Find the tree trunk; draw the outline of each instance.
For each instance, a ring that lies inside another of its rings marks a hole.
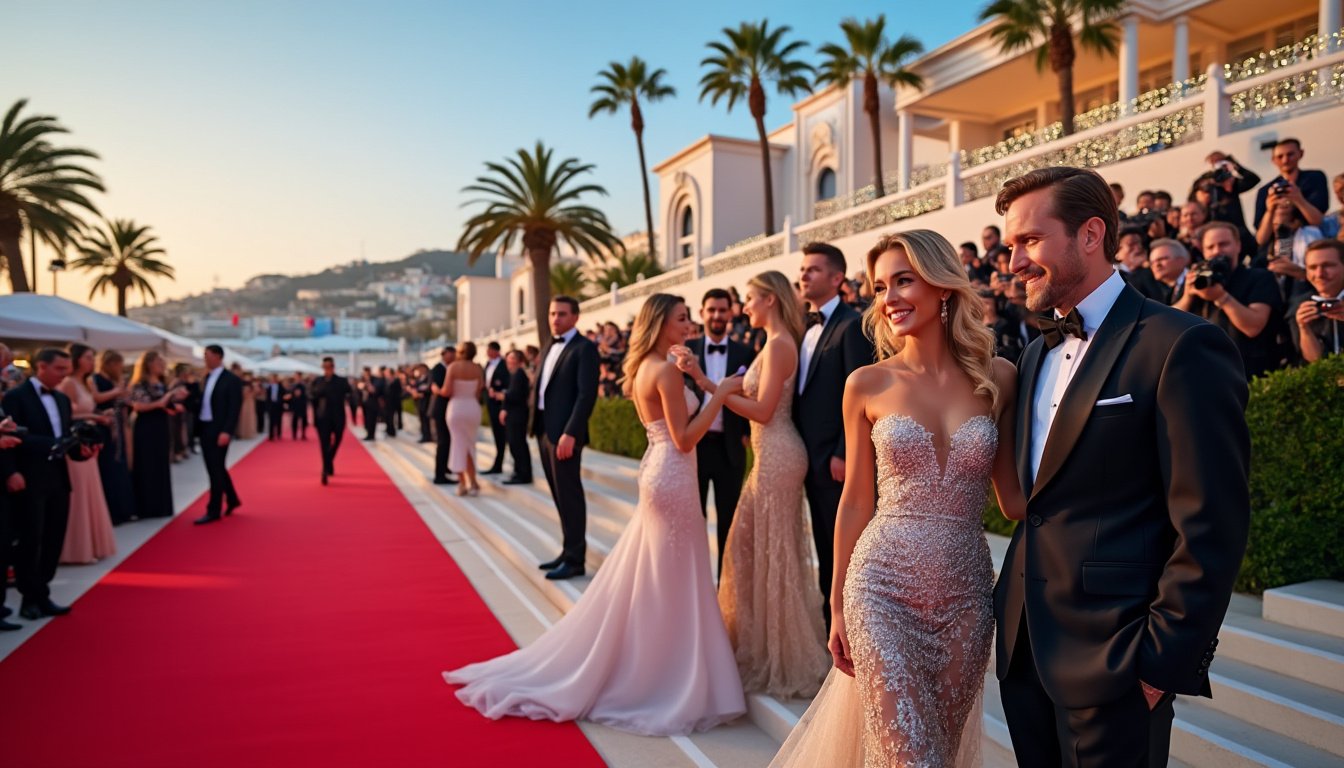
[[[7,232],[0,237],[0,250],[4,255],[9,272],[12,291],[16,293],[31,292],[28,282],[20,248],[20,238],[19,233],[11,234]]]
[[[1062,131],[1065,136],[1071,135],[1075,132],[1074,123],[1074,117],[1075,109],[1073,89],[1073,79],[1072,66],[1060,70],[1057,74],[1059,86]]]
[[[886,194],[883,181],[883,170],[880,125],[880,102],[877,79],[874,73],[866,70],[864,78],[863,93],[864,111],[868,114],[874,154],[874,179],[875,198],[881,199]]]
[[[1066,20],[1059,20],[1050,27],[1048,56],[1052,69],[1057,75],[1059,89],[1062,131],[1063,135],[1073,135],[1074,129],[1075,103],[1073,89],[1073,74],[1072,70],[1076,57],[1072,36],[1072,30]]]
[[[128,291],[128,289],[124,287],[117,287],[117,312],[118,316],[125,317],[127,316],[126,298]]]
[[[549,277],[550,247],[528,247],[528,257],[532,270],[532,283],[538,345],[543,350],[550,342],[552,337],[549,325],[549,307],[551,296]]]
[[[774,214],[772,172],[768,138],[764,122],[766,110],[766,102],[764,90],[758,79],[754,78],[750,85],[748,100],[751,113],[756,123],[760,145],[764,184],[764,235],[768,237],[774,234]]]
[[[642,135],[644,124],[637,102],[632,99],[632,127],[636,136],[646,218],[647,238],[649,255],[656,258],[653,221],[650,191],[644,146],[642,140]]]

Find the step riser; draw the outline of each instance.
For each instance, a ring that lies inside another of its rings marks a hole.
[[[1295,679],[1344,693],[1344,657],[1325,653],[1293,643],[1284,642],[1257,633],[1247,632],[1225,625],[1220,632],[1219,638],[1218,655],[1267,669]]]
[[[1180,722],[1179,717],[1173,727],[1170,748],[1171,756],[1184,762],[1197,766],[1217,766],[1217,768],[1288,768],[1284,764],[1273,761],[1264,761],[1248,755],[1234,744]]]
[[[1319,713],[1308,708],[1296,706],[1279,698],[1213,673],[1210,677],[1215,696],[1208,702],[1211,708],[1231,716],[1320,749],[1344,756],[1344,723],[1326,713]]]
[[[1263,594],[1263,616],[1267,620],[1344,639],[1344,606],[1295,593],[1310,588],[1308,584],[1268,590]]]

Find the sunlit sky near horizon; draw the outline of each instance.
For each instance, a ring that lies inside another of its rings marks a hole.
[[[590,178],[610,193],[597,201],[621,235],[644,228],[635,142],[626,113],[588,119],[589,90],[606,63],[636,55],[665,70],[678,96],[646,108],[646,146],[650,167],[708,133],[753,137],[755,131],[743,104],[731,112],[699,102],[700,61],[723,27],[761,18],[791,26],[796,37],[811,43],[804,56],[815,63],[818,44],[841,41],[840,19],[886,14],[890,34],[910,33],[930,50],[973,28],[984,1],[823,3],[795,1],[623,3],[613,2],[335,2],[268,0],[42,0],[0,0],[0,16],[10,31],[0,86],[0,109],[29,98],[25,114],[51,114],[72,132],[62,140],[101,154],[91,165],[108,185],[96,202],[107,218],[130,218],[154,228],[179,277],[155,283],[160,300],[237,285],[260,273],[307,273],[363,257],[375,262],[399,259],[421,248],[453,248],[469,213],[462,188],[482,172],[483,165],[543,139],[560,156],[574,156],[597,167]],[[86,301],[90,280],[67,272],[58,278],[61,296]],[[770,95],[767,125],[773,129],[789,121],[792,99]],[[39,246],[39,290],[51,292],[50,251]],[[111,294],[94,302],[100,309],[113,306]]]

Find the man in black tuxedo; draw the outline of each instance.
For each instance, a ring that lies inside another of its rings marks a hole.
[[[301,439],[306,440],[306,432],[308,425],[308,415],[309,401],[307,385],[303,379],[296,376],[288,388],[287,404],[290,415],[291,431],[292,439],[297,440]]]
[[[222,367],[224,352],[220,345],[208,345],[204,353],[204,360],[207,371],[200,407],[197,416],[200,432],[202,454],[210,480],[210,493],[205,515],[194,521],[198,525],[211,523],[220,520],[222,506],[224,515],[230,515],[241,503],[227,468],[226,459],[229,446],[236,432],[242,405],[243,388],[241,379]]]
[[[702,514],[706,514],[710,482],[714,486],[719,570],[720,574],[728,534],[744,480],[746,457],[745,441],[749,433],[749,420],[727,409],[723,410],[696,447]],[[750,347],[729,338],[732,297],[725,289],[714,288],[707,291],[702,300],[700,316],[705,328],[705,336],[687,341],[687,345],[697,357],[701,369],[710,380],[716,384],[750,365],[755,355]],[[699,393],[703,402],[708,402],[708,395]]]
[[[576,330],[580,309],[577,300],[567,296],[555,296],[549,306],[549,320],[553,338],[541,355],[533,414],[533,432],[537,436],[543,469],[560,517],[563,537],[563,551],[558,557],[541,565],[548,579],[558,580],[585,574],[586,540],[586,501],[581,476],[581,454],[588,437],[588,422],[597,398],[599,364],[596,345]]]
[[[362,378],[359,384],[362,396],[362,416],[366,433],[365,441],[376,441],[376,431],[382,409],[382,398],[384,383],[366,366],[363,370]]]
[[[1208,670],[1246,544],[1249,519],[1249,435],[1244,415],[1248,392],[1236,347],[1216,325],[1144,298],[1115,273],[1117,213],[1107,184],[1094,171],[1052,166],[1006,182],[996,201],[1013,255],[1011,269],[1027,285],[1029,310],[1054,312],[1023,356],[1019,369],[1016,424],[1018,473],[1025,496],[1025,519],[1014,532],[995,591],[997,677],[1016,756],[1023,766],[1166,765],[1174,694],[1209,695]]]
[[[420,428],[420,434],[419,443],[429,443],[434,441],[433,433],[429,413],[429,408],[432,397],[431,384],[428,367],[422,363],[416,366],[410,385],[410,389],[415,406]]]
[[[819,584],[823,598],[823,613],[828,629],[830,622],[830,588],[832,580],[834,527],[845,474],[845,444],[841,409],[845,383],[851,371],[874,362],[875,349],[862,330],[861,314],[840,299],[839,289],[846,276],[846,259],[839,249],[827,243],[805,244],[799,280],[802,297],[810,304],[808,324],[799,353],[796,395],[793,402],[793,418],[807,450],[810,465],[804,481],[818,560]]]
[[[334,358],[328,356],[322,359],[323,374],[312,382],[311,393],[315,427],[318,434],[323,464],[321,482],[326,486],[329,476],[334,475],[334,459],[339,449],[346,427],[344,406],[352,394],[350,385],[346,379],[335,374]]]
[[[278,374],[272,374],[269,380],[265,385],[265,397],[264,402],[267,413],[268,431],[268,440],[278,440],[282,438],[283,415],[285,408],[286,390],[280,379]]]
[[[384,382],[382,396],[383,416],[386,427],[386,436],[390,438],[395,437],[397,432],[404,391],[398,373],[395,369],[380,368],[379,378]]]
[[[67,529],[71,487],[65,456],[84,461],[95,453],[90,449],[72,448],[63,455],[53,455],[53,450],[71,430],[71,401],[55,388],[72,371],[72,361],[67,351],[45,347],[34,356],[35,373],[27,382],[6,393],[0,403],[5,414],[26,431],[20,444],[11,450],[0,451],[0,475],[11,498],[12,535],[17,539],[13,560],[17,586],[22,598],[20,616],[30,620],[67,614],[70,609],[51,601],[49,585],[56,572]]]
[[[513,460],[514,474],[502,482],[506,484],[531,484],[533,480],[530,450],[527,441],[528,429],[530,422],[531,383],[525,369],[525,354],[518,350],[511,350],[505,359],[508,377],[508,383],[501,402],[499,419],[505,425],[508,446]]]
[[[446,419],[446,411],[448,398],[441,394],[446,386],[446,368],[455,361],[457,349],[453,346],[445,346],[441,353],[441,362],[434,366],[430,373],[433,395],[430,406],[430,416],[433,423],[436,443],[433,484],[454,484],[458,481],[450,476],[448,468],[448,461],[451,443],[451,438]]]
[[[487,359],[484,369],[484,374],[486,385],[485,402],[495,446],[495,457],[492,466],[481,474],[501,474],[503,467],[507,428],[498,417],[502,409],[503,395],[509,384],[510,375],[507,367],[501,355],[499,342],[490,341],[486,348]]]

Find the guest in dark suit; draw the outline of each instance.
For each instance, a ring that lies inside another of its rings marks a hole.
[[[196,520],[195,524],[206,524],[220,520],[222,506],[224,515],[229,515],[241,504],[228,470],[226,460],[229,446],[237,431],[243,396],[243,386],[240,378],[222,367],[224,352],[220,345],[208,345],[204,353],[204,360],[207,371],[200,408],[197,414],[202,454],[210,480],[210,492],[205,515]]]
[[[72,360],[65,350],[46,348],[38,352],[33,361],[36,371],[28,382],[6,393],[0,403],[4,413],[27,432],[19,445],[10,450],[0,451],[0,472],[12,501],[13,534],[17,540],[13,560],[17,586],[22,598],[20,616],[30,620],[67,614],[70,609],[51,601],[49,585],[55,574],[64,542],[68,520],[71,486],[67,465],[63,457],[52,458],[52,449],[69,433],[71,422],[71,404],[69,399],[55,388],[72,371]],[[86,448],[72,448],[65,454],[74,460],[88,460],[95,452]]]
[[[431,421],[429,414],[429,408],[432,397],[431,382],[429,376],[429,368],[422,363],[417,365],[410,385],[410,389],[420,426],[420,434],[419,443],[429,443],[434,441]]]
[[[726,542],[743,484],[746,466],[746,441],[750,427],[747,419],[725,407],[696,447],[702,513],[706,514],[710,483],[714,486],[719,569],[721,573]],[[726,290],[717,288],[708,290],[701,301],[700,316],[705,328],[705,336],[688,340],[686,345],[698,358],[700,368],[710,380],[716,384],[750,365],[755,356],[750,347],[729,338],[732,315],[732,297]],[[711,397],[705,393],[698,393],[706,404]]]
[[[447,367],[456,360],[456,347],[446,346],[441,353],[441,361],[431,369],[431,387],[433,395],[430,406],[430,415],[434,428],[436,446],[433,479],[433,484],[454,484],[458,481],[449,475],[448,463],[451,438],[446,419],[446,411],[449,394],[447,386]]]
[[[0,484],[0,574],[7,574],[11,559],[12,535],[13,527],[10,494],[7,488]],[[0,453],[9,453],[22,444],[22,438],[14,434],[18,427],[11,418],[3,417],[0,421]],[[13,631],[21,629],[22,625],[4,620],[13,612],[4,606],[7,577],[0,582],[0,631]],[[4,351],[0,353],[0,365],[7,366],[8,348],[0,344]],[[5,459],[0,457],[0,468],[4,467]]]
[[[383,382],[382,399],[383,418],[386,426],[386,436],[390,438],[395,437],[397,432],[404,390],[399,377],[397,371],[380,368],[379,377]]]
[[[1173,694],[1209,695],[1208,670],[1246,544],[1249,521],[1249,434],[1244,415],[1248,391],[1237,349],[1221,329],[1187,313],[1145,299],[1114,272],[1117,214],[1107,184],[1093,171],[1053,166],[1008,181],[996,200],[1013,253],[1012,270],[1027,283],[1028,308],[1060,319],[1042,322],[1042,336],[1028,347],[1019,366],[1016,428],[1018,473],[1026,499],[1026,519],[1014,531],[995,591],[998,679],[1016,758],[1021,765],[1167,765]]]
[[[283,415],[285,410],[286,388],[281,382],[278,374],[272,374],[269,380],[264,386],[264,401],[267,413],[268,433],[268,440],[278,440],[282,438]]]
[[[548,572],[546,577],[555,581],[585,574],[586,540],[586,501],[581,475],[581,455],[588,438],[588,422],[597,399],[599,363],[596,345],[575,329],[579,316],[578,301],[568,296],[556,296],[549,305],[549,320],[553,338],[542,355],[533,411],[533,432],[537,436],[543,469],[560,517],[563,536],[563,550],[559,557],[540,565]]]
[[[526,357],[521,351],[511,350],[504,360],[509,381],[501,399],[499,420],[505,425],[507,441],[513,461],[513,475],[502,481],[506,484],[531,484],[533,480],[530,450],[527,439],[530,421],[531,383],[526,370]]]
[[[322,359],[323,374],[312,382],[311,388],[315,427],[318,434],[322,458],[321,483],[326,486],[329,476],[334,475],[334,459],[338,451],[346,427],[345,406],[352,396],[351,387],[346,379],[335,374],[334,358],[328,356]]]
[[[844,478],[845,444],[841,408],[845,383],[851,371],[874,362],[874,348],[863,332],[861,314],[840,300],[839,287],[845,279],[847,266],[844,255],[838,248],[826,243],[811,243],[805,246],[799,281],[802,297],[810,306],[807,329],[799,352],[798,395],[794,400],[793,417],[808,452],[809,466],[804,482],[818,560],[819,584],[823,598],[823,612],[829,629],[834,527]]]
[[[370,367],[365,367],[358,386],[361,395],[362,409],[362,416],[366,433],[364,441],[376,441],[376,432],[382,410],[382,399],[384,384],[380,378],[374,375]]]
[[[287,402],[287,408],[290,414],[291,426],[291,437],[295,440],[301,439],[306,440],[306,432],[308,425],[308,414],[309,402],[307,384],[300,378],[296,377],[288,389]]]
[[[481,474],[497,474],[502,473],[506,441],[506,427],[498,417],[502,407],[503,395],[509,384],[510,375],[507,366],[500,353],[500,344],[492,341],[487,346],[487,359],[484,369],[486,385],[486,406],[495,446],[495,457],[492,466]]]

